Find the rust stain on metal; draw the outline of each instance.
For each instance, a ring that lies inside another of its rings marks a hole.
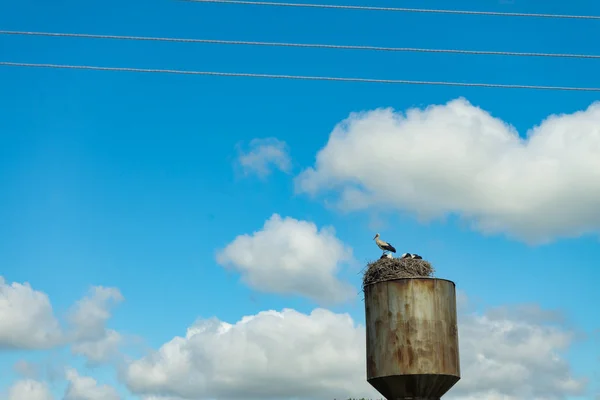
[[[455,286],[451,281],[427,278],[411,278],[377,283],[365,287],[365,301],[367,336],[367,379],[385,398],[431,397],[438,398],[448,391],[460,378]]]
[[[371,373],[375,373],[376,370],[377,372],[377,368],[376,363],[374,357],[369,357],[367,367],[370,372],[371,370]]]

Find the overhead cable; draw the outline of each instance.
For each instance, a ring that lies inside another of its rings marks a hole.
[[[582,59],[600,59],[600,55],[584,54],[554,53],[518,52],[450,49],[437,49],[405,47],[393,47],[350,45],[317,44],[279,42],[242,41],[236,40],[197,39],[179,38],[153,37],[111,35],[67,33],[28,31],[18,31],[0,30],[0,34],[5,35],[43,36],[48,37],[65,37],[99,39],[170,42],[236,45],[243,45],[277,47],[308,48],[378,51],[389,52],[410,52],[455,54],[478,55],[516,56],[525,57],[577,58]]]
[[[504,12],[480,11],[461,10],[435,9],[406,8],[394,7],[361,6],[349,5],[316,4],[306,3],[271,2],[263,1],[240,0],[179,0],[182,1],[204,3],[220,3],[244,5],[274,6],[281,7],[302,7],[306,8],[339,9],[363,10],[376,11],[401,12],[424,13],[451,14],[470,15],[479,15],[509,17],[525,17],[542,18],[565,19],[577,19],[600,20],[600,16],[590,15],[547,14],[543,13],[526,13]]]
[[[547,90],[568,91],[600,92],[600,87],[575,87],[503,84],[477,83],[450,82],[448,81],[427,81],[388,79],[312,76],[248,73],[205,71],[162,69],[129,68],[127,67],[110,67],[79,65],[51,64],[45,63],[28,63],[0,61],[0,66],[43,68],[78,70],[113,71],[120,72],[157,73],[168,74],[193,75],[232,77],[241,77],[296,80],[325,81],[355,82],[393,84],[426,85],[493,88]]]

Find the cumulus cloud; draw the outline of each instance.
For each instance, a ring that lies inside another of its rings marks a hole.
[[[347,314],[337,314],[318,308],[308,315],[287,308],[283,312],[269,311],[246,317],[233,325],[215,319],[201,320],[189,328],[185,337],[177,337],[162,346],[159,351],[143,359],[133,362],[127,370],[127,384],[134,393],[148,395],[159,394],[190,399],[216,398],[221,399],[237,399],[332,398],[346,398],[352,395],[374,397],[376,393],[364,382],[364,328],[355,324]]]
[[[111,317],[111,311],[113,307],[125,299],[117,288],[109,288],[98,286],[91,288],[90,293],[76,303],[69,313],[68,319],[73,327],[71,349],[73,353],[84,356],[90,364],[97,364],[109,361],[118,354],[119,346],[122,341],[121,335],[117,332],[106,327],[107,320]]]
[[[85,340],[98,339],[104,335],[106,321],[111,317],[110,308],[123,300],[123,296],[117,288],[109,288],[99,286],[91,288],[90,293],[76,303],[70,313],[68,319],[76,328],[77,340]]]
[[[461,316],[459,329],[461,360],[461,373],[463,377],[451,392],[453,398],[466,400],[471,398],[500,399],[506,400],[533,399],[556,400],[584,394],[588,380],[575,378],[572,374],[569,363],[560,356],[568,350],[575,334],[557,324],[555,314],[539,308],[539,312],[536,316],[533,307],[492,308],[483,315],[471,314]],[[523,309],[529,310],[523,314]]]
[[[330,227],[318,228],[314,223],[295,219],[288,217],[284,218],[274,213],[265,223],[262,230],[249,234],[240,235],[217,254],[217,263],[240,272],[243,280],[253,288],[267,292],[282,294],[289,293],[303,295],[318,301],[327,302],[337,302],[349,299],[356,291],[348,284],[341,281],[335,276],[341,265],[352,260],[352,250],[341,242],[335,235],[335,231]]]
[[[69,383],[66,389],[64,400],[120,400],[121,398],[118,393],[113,387],[106,385],[99,385],[95,378],[80,376],[76,370],[72,369],[68,369],[66,372],[66,377]]]
[[[334,191],[340,194],[335,200],[340,208],[351,210],[378,207],[408,212],[426,220],[456,214],[470,221],[476,230],[494,234],[501,233],[532,243],[541,243],[558,238],[600,232],[600,139],[600,102],[594,103],[586,110],[567,115],[552,115],[527,132],[526,138],[521,138],[513,127],[460,97],[443,105],[435,105],[422,109],[409,109],[404,114],[385,109],[353,114],[335,127],[325,147],[318,152],[315,165],[302,172],[296,179],[296,191],[313,195]]]
[[[8,393],[8,400],[55,400],[48,387],[45,383],[30,379],[18,381],[11,386]]]
[[[87,358],[91,364],[109,361],[114,356],[118,354],[118,348],[121,343],[121,336],[118,332],[106,328],[106,322],[111,316],[111,308],[124,299],[118,289],[114,288],[95,287],[91,289],[89,294],[77,302],[70,311],[67,318],[72,327],[70,332],[64,332],[54,315],[52,307],[48,297],[45,293],[32,289],[28,283],[16,283],[8,284],[0,275],[0,322],[0,348],[33,349],[47,349],[58,345],[71,344],[72,351]],[[25,376],[32,377],[24,370],[30,367],[24,361],[14,367]]]
[[[131,392],[154,399],[180,398],[185,399],[277,399],[374,398],[381,398],[365,381],[365,329],[346,314],[337,314],[324,309],[316,309],[309,315],[285,308],[282,312],[268,311],[245,317],[233,325],[217,319],[200,320],[188,329],[185,337],[176,337],[155,352],[128,365],[126,381]],[[535,323],[524,319],[524,314],[504,309],[460,316],[459,325],[462,379],[448,394],[449,399],[517,400],[527,398],[543,400],[559,400],[582,394],[586,387],[586,381],[573,376],[569,364],[560,354],[570,346],[572,333],[540,315]]]
[[[17,283],[8,284],[0,275],[0,322],[0,348],[33,349],[44,349],[57,345],[61,339],[61,331],[60,326],[54,315],[53,310],[47,295],[42,292],[34,290],[28,283],[21,284]]]
[[[244,150],[240,148],[238,161],[245,174],[255,174],[262,178],[270,175],[273,169],[276,168],[284,172],[289,173],[291,169],[291,160],[288,147],[286,143],[275,138],[267,138],[263,139],[253,139],[249,144],[248,149]]]
[[[116,331],[111,329],[107,329],[102,337],[96,340],[91,340],[80,342],[76,342],[71,345],[71,349],[74,354],[80,355],[86,358],[89,364],[95,365],[111,361],[112,360],[119,355],[119,348],[123,342],[122,336]]]

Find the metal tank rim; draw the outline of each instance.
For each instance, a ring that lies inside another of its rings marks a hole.
[[[396,278],[378,281],[364,285],[363,288],[381,283],[391,282],[395,281],[412,280],[429,280],[444,281],[449,282],[455,286],[456,288],[456,283],[453,281],[448,279],[431,277],[408,277],[404,278]]]

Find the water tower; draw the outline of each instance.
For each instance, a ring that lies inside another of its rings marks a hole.
[[[438,400],[460,380],[460,372],[455,283],[449,280],[420,277],[397,279],[369,284],[364,286],[366,319],[367,381],[388,400]]]

